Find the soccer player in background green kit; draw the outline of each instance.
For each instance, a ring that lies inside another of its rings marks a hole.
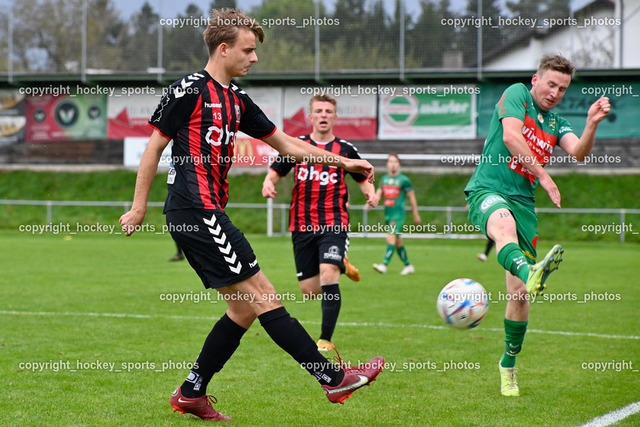
[[[408,258],[401,235],[404,227],[405,217],[405,207],[406,197],[410,201],[412,208],[414,222],[418,225],[421,221],[415,195],[410,179],[405,175],[399,172],[401,164],[398,155],[394,154],[390,154],[387,161],[387,165],[388,173],[383,176],[381,180],[381,186],[376,193],[376,199],[384,198],[384,203],[385,221],[390,233],[386,237],[387,247],[382,264],[373,264],[373,268],[381,274],[385,274],[387,270],[387,266],[396,250],[405,265],[400,274],[405,275],[414,273],[415,269]]]
[[[534,190],[538,183],[547,193],[555,205],[560,208],[561,197],[557,186],[544,169],[556,144],[578,161],[583,161],[593,148],[597,126],[607,115],[611,109],[608,98],[602,96],[590,106],[583,134],[579,139],[567,121],[550,110],[559,103],[570,83],[575,69],[571,62],[559,55],[542,57],[537,73],[532,76],[530,91],[521,82],[508,87],[496,105],[480,160],[465,190],[469,207],[469,220],[481,229],[486,236],[495,242],[498,262],[506,271],[507,303],[505,317],[505,351],[499,363],[501,382],[501,394],[507,396],[520,396],[515,367],[516,355],[520,352],[527,326],[531,299],[540,294],[546,287],[545,283],[550,273],[556,269],[562,260],[563,248],[556,244],[540,262],[536,263],[537,221],[534,204]]]

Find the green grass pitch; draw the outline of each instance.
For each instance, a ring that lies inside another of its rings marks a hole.
[[[329,404],[318,384],[270,339],[256,321],[247,333],[235,355],[211,383],[208,391],[219,399],[216,408],[234,418],[233,425],[412,426],[539,426],[573,426],[640,400],[640,293],[638,289],[638,244],[556,242],[565,246],[564,261],[550,279],[548,293],[532,305],[528,332],[518,362],[521,398],[500,397],[497,363],[503,349],[504,273],[491,254],[488,263],[480,263],[474,255],[484,248],[484,241],[438,241],[406,240],[407,251],[418,273],[400,277],[401,263],[395,256],[385,276],[375,273],[370,264],[380,261],[386,244],[380,239],[355,239],[351,241],[350,260],[361,270],[364,279],[357,284],[342,276],[343,306],[334,340],[344,360],[352,365],[380,354],[386,358],[387,368],[371,386],[358,391],[342,405]],[[173,412],[168,401],[173,390],[183,381],[213,323],[223,314],[226,305],[206,290],[186,262],[167,263],[175,248],[169,236],[143,232],[126,239],[121,235],[81,233],[68,240],[64,234],[35,236],[3,230],[2,283],[0,290],[0,367],[3,389],[0,411],[1,425],[203,425],[198,418]],[[296,283],[290,239],[249,236],[263,270],[275,285],[290,313],[299,319],[315,339],[319,332],[320,313],[319,302],[303,302]],[[467,276],[482,283],[493,299],[486,317],[476,329],[461,332],[443,325],[434,307],[438,292],[449,280]],[[621,421],[624,426],[640,425],[640,413]],[[538,250],[543,254],[555,242],[540,241]],[[169,301],[175,293],[183,302]]]

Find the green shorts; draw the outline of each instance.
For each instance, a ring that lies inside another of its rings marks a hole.
[[[400,212],[393,212],[389,214],[385,214],[385,221],[388,228],[388,234],[401,235],[403,230],[405,221],[406,219],[406,215],[404,211]]]
[[[498,209],[505,208],[511,212],[515,220],[519,245],[527,257],[535,263],[537,255],[536,248],[538,237],[538,220],[533,201],[529,199],[521,197],[504,195],[493,190],[479,190],[468,193],[466,199],[468,203],[469,207],[468,219],[475,225],[479,227],[483,234],[487,235],[486,225],[490,215]]]

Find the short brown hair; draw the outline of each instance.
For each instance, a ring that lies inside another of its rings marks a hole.
[[[328,102],[332,104],[337,111],[337,100],[333,96],[326,94],[316,94],[311,98],[309,102],[310,112],[312,112],[313,107],[312,107],[314,102]]]
[[[538,68],[537,73],[540,77],[546,70],[553,70],[565,74],[572,76],[575,70],[575,66],[567,59],[560,55],[544,55],[541,60]]]
[[[237,35],[240,29],[244,29],[252,31],[261,44],[264,39],[264,32],[257,20],[248,17],[241,12],[227,8],[221,9],[212,9],[208,24],[203,34],[204,40],[208,49],[209,55],[213,54],[218,46],[223,43],[233,46],[237,39]]]
[[[396,158],[396,159],[400,165],[402,164],[398,154],[394,152],[392,152],[388,154],[388,160],[393,157]]]

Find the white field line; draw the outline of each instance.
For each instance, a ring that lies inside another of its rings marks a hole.
[[[595,418],[591,420],[587,423],[580,426],[581,427],[602,427],[609,426],[618,422],[630,416],[640,412],[640,401],[628,405],[624,407],[610,412],[601,416]]]
[[[182,320],[213,320],[217,317],[199,316],[161,315],[153,315],[129,313],[112,313],[90,312],[60,312],[30,311],[0,310],[0,315],[33,316],[69,316],[92,317],[108,317],[145,319],[160,318]],[[527,333],[534,333],[571,336],[581,336],[612,339],[640,340],[640,336],[634,335],[620,335],[585,332],[559,331],[535,329],[528,329]],[[450,329],[450,327],[443,325],[409,324],[398,324],[379,322],[337,322],[341,326],[366,327],[414,328],[433,329]],[[504,328],[492,328],[480,327],[478,331],[504,332]],[[309,321],[301,321],[302,324],[319,325],[321,322]]]

